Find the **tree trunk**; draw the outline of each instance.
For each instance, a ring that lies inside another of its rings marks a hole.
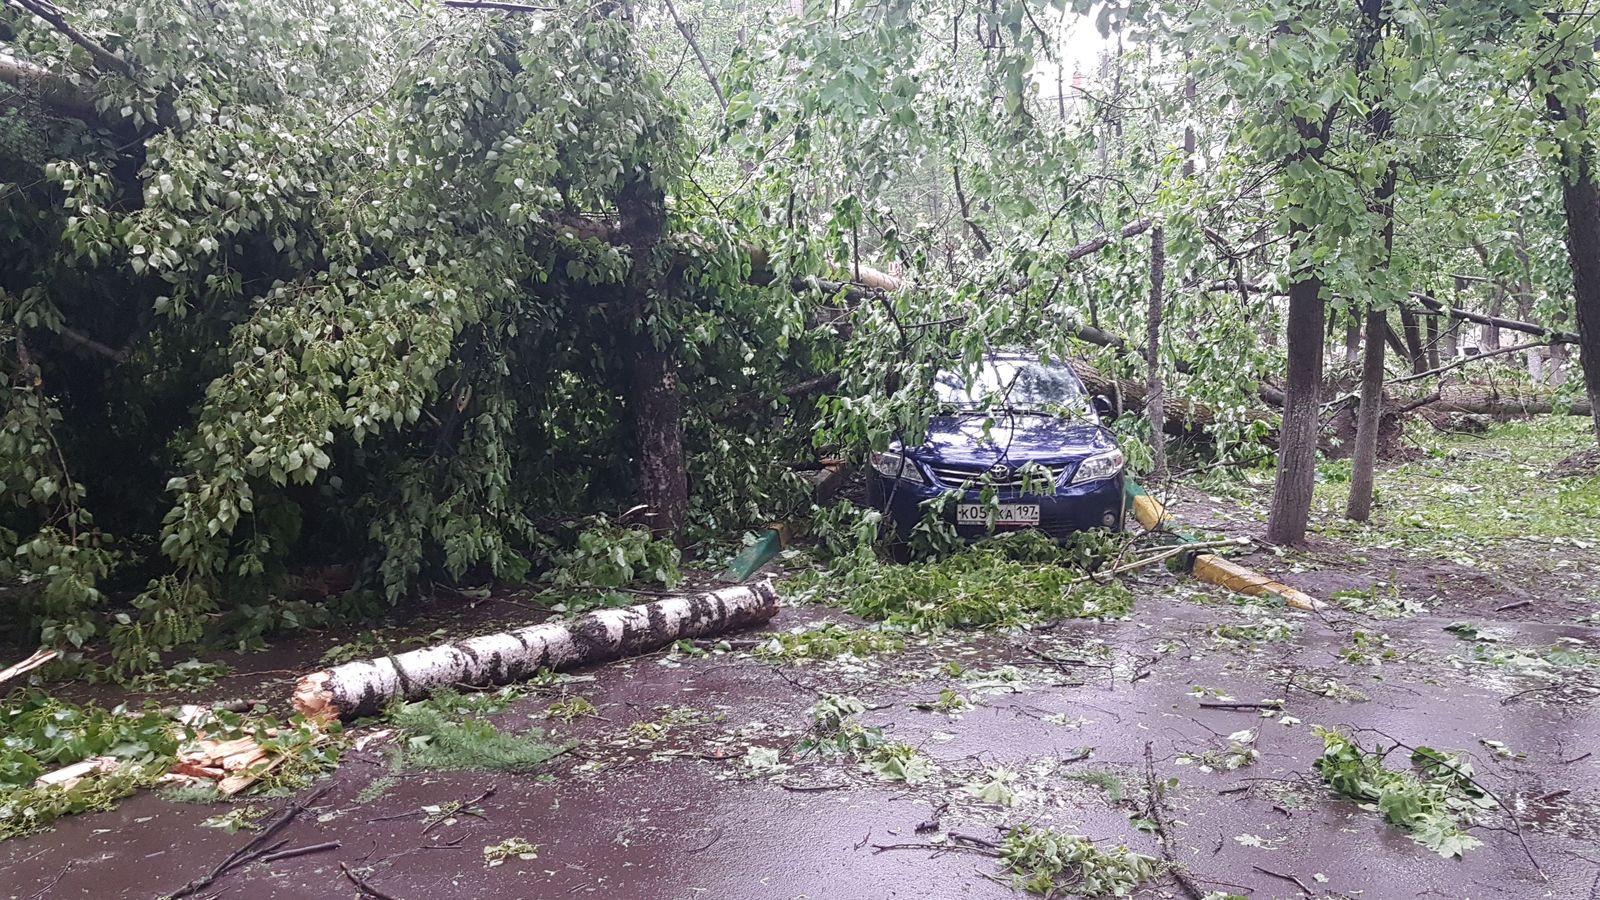
[[[618,196],[620,238],[630,248],[631,266],[624,288],[626,301],[622,306],[624,320],[618,323],[625,352],[631,416],[636,442],[636,466],[642,502],[650,508],[645,518],[654,533],[681,543],[688,505],[687,461],[682,446],[682,408],[672,353],[658,346],[645,320],[653,299],[663,295],[655,253],[666,227],[665,195],[644,176],[626,184]]]
[[[1383,310],[1369,310],[1366,319],[1366,342],[1363,355],[1357,430],[1346,516],[1353,521],[1366,522],[1370,516],[1379,431],[1382,417],[1385,344],[1383,334],[1388,322]]]
[[[1151,280],[1147,319],[1147,371],[1146,412],[1151,426],[1152,478],[1157,481],[1166,481],[1168,476],[1164,429],[1165,425],[1164,388],[1160,362],[1160,353],[1165,273],[1165,254],[1164,229],[1158,225],[1151,231]]]
[[[1427,407],[1437,411],[1512,418],[1552,414],[1557,410],[1547,395],[1523,393],[1457,385],[1440,389],[1438,397],[1423,398],[1429,402],[1415,404],[1414,408]],[[1585,400],[1576,402],[1562,410],[1567,414],[1593,417],[1595,409],[1593,403]]]
[[[1600,189],[1597,185],[1592,146],[1579,138],[1562,141],[1562,164],[1561,179],[1567,230],[1567,244],[1573,277],[1580,361],[1597,444],[1600,444]],[[1551,118],[1564,121],[1569,115],[1558,96],[1552,93],[1546,97]],[[1586,126],[1587,113],[1580,109],[1573,113]]]
[[[678,641],[764,623],[777,613],[777,594],[768,582],[726,588],[697,596],[673,596],[648,604],[595,611],[566,622],[546,623],[352,663],[302,676],[293,694],[293,708],[310,719],[352,718],[377,713],[394,698],[417,699],[442,688],[460,685],[487,687],[506,684],[533,676],[540,671],[594,664],[654,651]]]
[[[1326,313],[1320,278],[1310,271],[1300,271],[1289,288],[1286,340],[1288,363],[1285,406],[1280,436],[1276,479],[1266,538],[1269,542],[1286,545],[1303,543],[1314,488],[1319,420],[1319,397],[1323,368],[1323,333]],[[1298,256],[1308,239],[1307,226],[1294,222],[1290,229],[1291,257]]]
[[[1374,306],[1367,309],[1367,346],[1363,357],[1356,437],[1346,515],[1351,521],[1366,522],[1370,516],[1375,466],[1383,412],[1384,334],[1388,328],[1386,312]],[[1399,162],[1391,156],[1375,195],[1375,210],[1382,218],[1382,256],[1377,268],[1387,272],[1392,254],[1394,235],[1394,199]],[[1381,39],[1389,21],[1385,0],[1366,0],[1362,5],[1366,25],[1359,76],[1370,93],[1381,97],[1381,92],[1369,79],[1369,56]],[[1391,152],[1384,148],[1392,127],[1392,114],[1381,99],[1373,104],[1366,122],[1376,153]],[[1428,317],[1430,357],[1437,368],[1437,326],[1435,317]]]
[[[1407,357],[1415,374],[1428,370],[1420,323],[1415,313],[1403,305],[1399,311],[1403,327],[1402,331],[1407,351]]]
[[[636,465],[640,482],[641,501],[648,506],[647,520],[654,533],[680,542],[688,505],[688,484],[686,459],[682,445],[682,408],[673,358],[657,347],[641,323],[637,332],[629,336],[628,375],[633,423],[637,441]]]

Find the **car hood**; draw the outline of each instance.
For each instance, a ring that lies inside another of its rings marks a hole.
[[[1044,415],[1000,413],[935,418],[931,423],[926,441],[914,454],[923,461],[964,465],[987,466],[1002,460],[1016,465],[1028,462],[1051,464],[1079,461],[1094,454],[1114,449],[1117,445],[1111,433],[1094,421],[1068,419]],[[994,420],[986,440],[983,428],[986,418]]]

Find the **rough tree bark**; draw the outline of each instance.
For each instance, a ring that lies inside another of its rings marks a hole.
[[[1290,286],[1286,338],[1288,368],[1285,386],[1286,400],[1280,432],[1277,473],[1266,535],[1268,542],[1285,545],[1303,543],[1314,488],[1319,418],[1319,396],[1324,362],[1323,337],[1326,312],[1320,277],[1302,268]],[[1291,256],[1299,256],[1310,237],[1308,227],[1297,222],[1290,226]]]
[[[1296,268],[1290,280],[1286,334],[1287,374],[1285,385],[1286,398],[1278,448],[1278,466],[1265,540],[1284,546],[1303,543],[1314,489],[1320,406],[1319,400],[1324,364],[1324,335],[1326,316],[1321,280],[1307,251],[1314,234],[1303,221],[1291,220],[1289,228],[1289,252]],[[1290,161],[1320,160],[1326,151],[1335,111],[1330,110],[1322,123],[1314,124],[1297,115],[1294,122],[1302,144]]]
[[[1382,414],[1385,344],[1382,335],[1387,325],[1386,313],[1381,310],[1370,310],[1366,317],[1366,340],[1363,356],[1356,442],[1352,462],[1352,473],[1346,509],[1347,518],[1360,522],[1368,521],[1370,514],[1374,473]]]
[[[1573,277],[1580,359],[1596,440],[1600,444],[1600,186],[1596,180],[1594,144],[1585,137],[1570,137],[1560,142],[1563,203],[1567,226],[1567,244]],[[1562,124],[1575,120],[1582,136],[1589,125],[1588,110],[1581,106],[1569,109],[1553,88],[1546,95],[1547,116],[1555,123]],[[1551,63],[1552,82],[1571,64]]]
[[[648,506],[647,521],[653,532],[680,542],[688,505],[687,463],[682,444],[682,408],[672,353],[658,346],[646,320],[653,298],[660,290],[655,254],[665,230],[666,218],[664,193],[645,175],[629,183],[618,197],[620,239],[630,248],[632,266],[624,288],[625,297],[618,326],[625,351],[631,416],[637,443],[636,465],[641,501]]]
[[[600,663],[656,650],[677,641],[755,625],[771,619],[777,612],[777,594],[768,582],[726,588],[697,596],[677,596],[642,605],[594,611],[567,622],[541,624],[334,667],[301,677],[292,697],[293,708],[310,719],[350,718],[377,713],[394,698],[415,699],[452,685],[493,686],[524,679],[544,670]]]
[[[1164,228],[1157,226],[1151,230],[1151,256],[1150,269],[1151,279],[1147,318],[1147,366],[1146,411],[1150,424],[1150,443],[1152,455],[1152,478],[1157,481],[1167,481],[1168,470],[1164,431],[1165,427],[1164,385],[1160,364],[1160,353],[1165,273],[1165,253]]]

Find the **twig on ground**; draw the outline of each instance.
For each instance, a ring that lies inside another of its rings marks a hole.
[[[1270,700],[1257,702],[1213,701],[1202,701],[1198,704],[1201,708],[1235,710],[1263,710],[1267,709],[1280,710],[1284,702],[1280,700]]]
[[[38,900],[47,896],[72,868],[77,862],[77,860],[71,860],[65,864],[53,879],[37,892],[33,895],[32,900]]]
[[[260,857],[260,861],[264,863],[286,859],[337,848],[342,845],[337,841],[330,841],[321,843],[277,851]]]
[[[947,844],[924,842],[918,843],[872,844],[874,856],[880,852],[899,850],[927,850],[935,853],[956,852],[962,852],[973,853],[989,857],[999,857],[998,851],[980,846],[970,846],[958,844]]]
[[[1190,900],[1203,900],[1206,892],[1201,890],[1177,858],[1164,804],[1164,788],[1156,778],[1152,742],[1147,741],[1144,750],[1146,777],[1148,817],[1155,825],[1164,858],[1169,865],[1170,871]]]
[[[341,861],[339,867],[361,894],[377,898],[381,900],[396,900],[398,899],[374,887],[361,876],[357,875],[347,864]]]
[[[457,814],[474,814],[467,812],[478,803],[495,794],[496,788],[490,787],[473,799],[460,804],[453,812],[446,816],[442,816],[425,826],[421,833],[425,835]]]
[[[1273,871],[1257,865],[1252,865],[1252,869],[1266,875],[1294,883],[1302,892],[1305,896],[1313,896],[1314,892],[1308,887],[1297,877],[1292,874],[1286,874]]]
[[[844,788],[849,786],[847,782],[808,784],[802,785],[779,782],[779,786],[786,790],[794,792],[817,792]]]
[[[1496,607],[1494,611],[1499,612],[1514,610],[1532,605],[1533,600],[1521,600]]]
[[[192,881],[169,896],[169,900],[176,900],[193,895],[233,869],[279,850],[287,841],[287,839],[267,847],[266,842],[298,815],[330,790],[332,786],[328,784],[301,801],[289,803],[265,825],[252,840],[225,859],[207,875]]]
[[[687,854],[696,854],[705,851],[717,843],[722,837],[724,833],[724,827],[718,826],[710,839],[703,845],[694,849],[686,851]]]
[[[1507,706],[1517,701],[1526,696],[1564,687],[1566,683],[1563,680],[1529,689],[1517,692],[1507,696],[1500,701],[1501,706]]]
[[[914,831],[918,834],[924,834],[936,832],[941,828],[941,820],[944,813],[949,807],[948,801],[942,803],[933,810],[929,818],[915,826]]]

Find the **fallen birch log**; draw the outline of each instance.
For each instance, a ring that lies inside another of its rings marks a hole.
[[[695,596],[674,596],[644,605],[595,611],[566,622],[539,624],[375,659],[354,662],[302,676],[292,698],[294,708],[309,719],[347,718],[376,713],[395,698],[414,699],[453,685],[487,686],[505,684],[529,677],[542,670],[605,662],[660,649],[678,640],[694,638],[766,622],[777,612],[777,594],[768,582],[730,587]]]

